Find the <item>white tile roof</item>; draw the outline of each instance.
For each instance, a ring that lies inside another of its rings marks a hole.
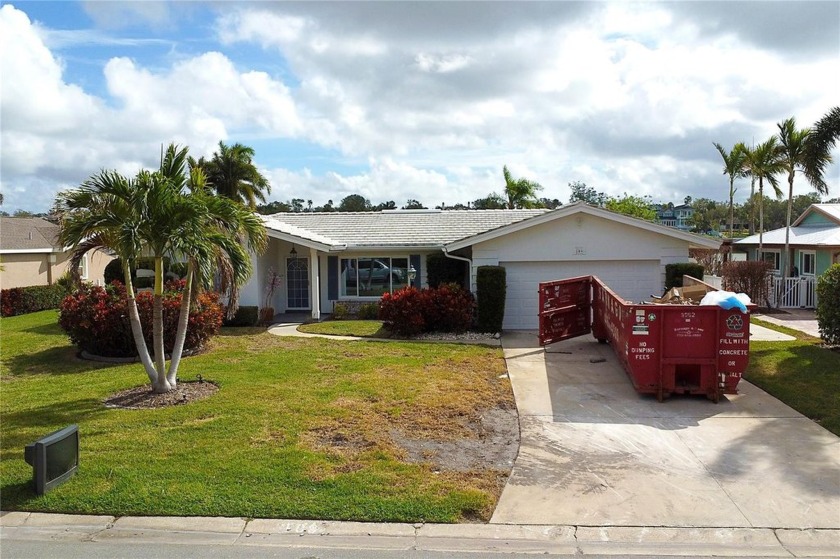
[[[828,225],[817,227],[812,226],[804,227],[791,227],[789,243],[795,245],[834,246],[840,246],[840,226],[832,226]],[[781,228],[774,230],[765,232],[763,236],[763,245],[785,245],[785,228]],[[737,241],[735,244],[740,245],[759,245],[759,235],[756,234]]]
[[[814,212],[816,210],[820,211],[816,213],[822,213],[835,221],[840,225],[840,204],[812,204],[794,223],[793,225],[797,225],[810,213]]]
[[[439,247],[445,244],[537,216],[550,211],[545,209],[527,210],[403,210],[376,212],[320,212],[280,213],[263,217],[267,228],[330,246],[343,245],[349,247]]]
[[[49,249],[56,249],[57,244],[58,226],[42,218],[6,217],[0,217],[0,250],[10,250],[19,251],[34,250],[43,251]]]

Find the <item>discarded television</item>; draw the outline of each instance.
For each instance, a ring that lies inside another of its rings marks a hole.
[[[54,432],[26,446],[24,452],[25,461],[33,467],[33,481],[36,494],[41,495],[66,481],[75,474],[79,464],[79,440],[78,425],[74,424]]]

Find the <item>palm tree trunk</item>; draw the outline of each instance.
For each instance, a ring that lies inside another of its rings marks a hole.
[[[734,189],[733,191],[734,183],[734,177],[730,177],[730,188],[729,211],[729,237],[733,239],[734,221]]]
[[[763,179],[761,176],[759,179],[759,240],[758,259],[763,261],[763,219],[764,215],[763,200]]]
[[[143,365],[152,385],[156,384],[157,374],[143,336],[142,327],[136,302],[128,260],[123,260],[124,275],[130,324],[134,342],[141,362]]]
[[[789,187],[789,194],[787,208],[785,240],[785,246],[782,261],[783,270],[782,271],[782,277],[786,279],[792,270],[792,266],[788,262],[790,255],[789,253],[790,249],[789,239],[792,214],[792,208],[793,186],[795,170],[791,170],[788,177]]]
[[[155,257],[155,277],[154,292],[153,315],[153,344],[155,363],[155,368],[157,372],[157,380],[153,388],[155,393],[163,393],[168,392],[171,388],[167,380],[165,364],[165,358],[163,328],[163,306],[162,302],[163,282],[163,261],[162,257]]]
[[[176,336],[167,375],[167,379],[172,388],[176,388],[177,378],[177,372],[182,355],[188,326],[190,303],[194,271],[193,262],[191,259],[188,263],[188,268],[185,287],[183,293]]]
[[[755,233],[755,178],[751,176],[751,191],[750,202],[751,200],[750,209],[750,216],[749,231],[749,235],[754,235]]]

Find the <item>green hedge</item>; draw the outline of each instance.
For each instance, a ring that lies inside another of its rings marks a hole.
[[[834,264],[820,276],[817,281],[816,291],[818,302],[816,313],[819,330],[822,338],[827,344],[840,345],[840,264]]]
[[[435,253],[426,256],[427,275],[427,279],[429,287],[436,288],[442,284],[449,283],[455,283],[465,289],[469,289],[465,283],[467,276],[467,262],[447,257],[442,253]]]
[[[684,275],[688,275],[698,279],[702,280],[704,275],[704,268],[702,265],[693,263],[674,263],[672,264],[667,264],[665,268],[666,276],[665,289],[666,291],[674,287],[682,287],[682,280]]]
[[[251,327],[256,326],[259,320],[259,310],[257,306],[240,306],[234,316],[231,320],[225,320],[223,326],[240,327]]]
[[[480,266],[477,270],[477,329],[482,332],[501,332],[505,310],[506,288],[506,271],[504,267],[496,266]]]
[[[0,311],[4,317],[25,314],[50,309],[55,309],[59,307],[63,298],[68,294],[65,285],[58,284],[45,286],[34,286],[5,289],[0,292]]]

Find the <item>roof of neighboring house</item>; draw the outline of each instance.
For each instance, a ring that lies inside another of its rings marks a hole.
[[[446,246],[448,250],[457,250],[476,243],[570,215],[582,212],[686,241],[695,246],[718,248],[720,241],[685,232],[578,202],[553,210],[542,209],[522,210],[396,210],[377,212],[310,212],[280,213],[262,217],[270,235],[321,250],[341,251],[350,248],[395,248],[410,247],[440,248]]]
[[[840,246],[840,226],[829,226],[820,227],[791,227],[789,241],[791,245],[837,246]],[[785,245],[785,228],[781,228],[763,233],[763,245]],[[756,234],[737,241],[735,244],[740,245],[759,245],[759,235]]]
[[[812,204],[790,227],[789,242],[792,245],[829,246],[840,246],[840,204]],[[765,232],[762,239],[762,245],[785,245],[786,228],[785,227]],[[799,225],[809,214],[814,212],[821,213],[837,224],[823,223],[811,225]],[[739,245],[759,245],[759,235],[755,234],[735,242]]]
[[[840,226],[840,204],[813,204],[806,209],[806,211],[791,225],[795,226],[799,225],[810,213],[814,212],[822,214],[834,221]]]
[[[0,251],[25,253],[30,252],[60,252],[60,248],[56,248],[59,226],[42,218],[34,217],[0,217]]]
[[[538,216],[550,211],[545,209],[530,210],[400,210],[373,212],[302,212],[273,214],[263,218],[267,228],[317,245],[341,249],[347,247],[439,247],[452,242]]]

